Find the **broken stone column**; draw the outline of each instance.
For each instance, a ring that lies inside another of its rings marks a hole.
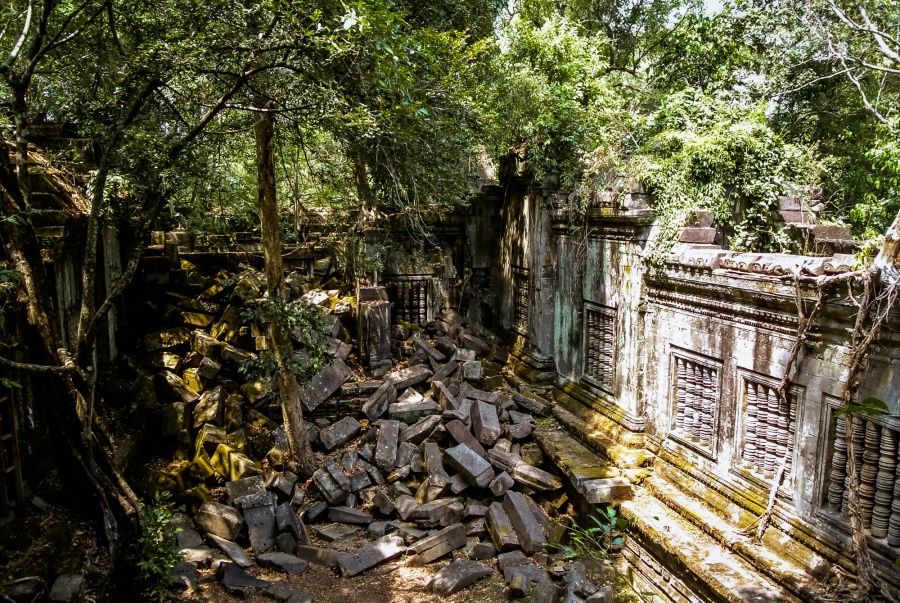
[[[386,290],[382,287],[360,287],[358,291],[357,322],[359,336],[358,343],[362,362],[367,364],[377,376],[384,373],[392,364],[392,356],[390,346],[390,332],[391,328],[390,305]]]

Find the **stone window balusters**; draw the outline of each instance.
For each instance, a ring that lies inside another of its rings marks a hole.
[[[615,352],[615,311],[611,308],[586,305],[586,357],[585,374],[604,387],[612,390],[615,368],[614,360]]]
[[[776,387],[748,380],[744,380],[744,392],[747,410],[742,458],[747,468],[767,479],[773,478],[781,462],[792,448],[796,429],[797,399],[795,395],[788,395],[789,400],[780,403]],[[785,476],[789,475],[792,468],[791,457],[785,461]]]
[[[897,427],[884,425],[872,419],[854,415],[852,419],[852,437],[859,476],[859,507],[863,526],[874,539],[886,539],[887,546],[900,548],[900,463],[898,447],[900,443],[900,431]],[[831,468],[828,485],[825,491],[825,509],[833,513],[839,513],[846,519],[848,515],[849,477],[847,473],[848,451],[845,418],[839,417],[834,424],[834,441],[831,456]]]
[[[513,267],[513,320],[512,325],[513,329],[523,335],[527,335],[528,329],[529,305],[529,292],[530,288],[529,277],[529,271],[524,268],[519,268]]]
[[[673,434],[684,440],[694,443],[707,450],[711,450],[715,426],[715,415],[718,396],[718,370],[676,355],[674,364],[675,408],[675,417]]]

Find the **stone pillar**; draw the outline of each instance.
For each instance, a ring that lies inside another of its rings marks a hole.
[[[390,342],[391,319],[390,315],[391,305],[388,299],[386,290],[382,287],[360,287],[357,296],[357,316],[358,338],[362,362],[367,364],[376,376],[382,376],[392,365]]]

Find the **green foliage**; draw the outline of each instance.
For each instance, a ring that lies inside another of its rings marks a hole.
[[[835,410],[834,415],[836,419],[848,414],[860,414],[873,417],[883,415],[889,413],[889,408],[885,402],[875,397],[868,397],[856,404],[850,404]]]
[[[654,596],[653,592],[641,592],[636,590],[633,571],[630,566],[623,577],[610,558],[619,552],[624,544],[624,539],[631,525],[629,520],[619,515],[615,508],[610,506],[589,517],[592,526],[584,528],[578,525],[566,526],[568,540],[567,544],[547,544],[548,548],[554,549],[563,553],[566,559],[590,558],[612,567],[616,574],[622,578],[638,598],[645,601]]]
[[[564,554],[567,559],[573,559],[581,557],[593,558],[610,565],[610,556],[621,548],[624,543],[624,537],[630,524],[627,519],[619,516],[615,508],[607,507],[606,509],[588,518],[594,524],[586,528],[577,525],[567,526],[568,544],[552,544],[547,546],[558,550]]]
[[[6,377],[0,377],[0,386],[4,387],[8,389],[21,389],[22,387],[21,383],[15,381]]]
[[[272,323],[276,328],[285,330],[288,342],[293,335],[296,346],[282,351],[285,367],[291,373],[303,384],[328,364],[332,359],[331,355],[326,351],[329,323],[323,314],[314,306],[302,300],[288,302],[279,298],[268,297],[261,301],[254,303],[242,310],[242,318],[247,322],[252,322],[263,328]],[[257,355],[257,360],[249,360],[240,367],[240,371],[248,377],[265,381],[278,377],[278,366],[273,351],[264,351]]]
[[[790,242],[782,232],[777,199],[790,188],[802,191],[802,187],[814,185],[824,166],[811,150],[786,143],[767,123],[764,105],[742,105],[734,99],[725,96],[704,94],[697,90],[685,90],[669,96],[650,123],[651,136],[632,160],[631,173],[644,182],[654,196],[661,232],[652,257],[658,260],[666,254],[692,211],[705,210],[714,212],[715,220],[730,236],[727,243],[730,248],[743,251],[789,251]]]
[[[161,601],[166,592],[169,580],[168,571],[183,559],[177,545],[176,535],[180,528],[174,528],[169,524],[175,510],[169,492],[163,492],[155,495],[151,503],[143,506],[140,521],[140,536],[135,543],[135,554],[138,571],[138,586],[144,601]]]

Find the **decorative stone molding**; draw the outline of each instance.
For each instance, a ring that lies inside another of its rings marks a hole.
[[[513,311],[511,319],[511,328],[521,335],[527,338],[529,331],[530,285],[530,271],[525,267],[512,266],[513,284]]]

